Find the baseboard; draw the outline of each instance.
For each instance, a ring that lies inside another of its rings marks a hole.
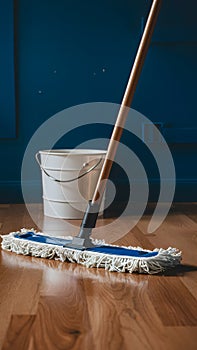
[[[176,188],[174,202],[197,202],[197,178],[183,179],[179,178],[176,182]],[[21,188],[21,181],[0,181],[0,203],[23,203],[24,201]],[[23,185],[28,201],[34,203],[42,201],[42,190],[40,181],[26,181]],[[149,201],[153,202],[157,201],[158,196],[159,192],[159,179],[149,179],[149,190],[150,194],[149,197]],[[127,187],[123,180],[118,183],[118,187],[121,195],[121,200],[118,199],[114,205],[118,206],[120,202],[124,203],[124,192],[126,196]]]
[[[22,203],[24,202],[23,193],[22,195],[21,181],[0,181],[0,202],[3,203]],[[42,192],[40,181],[26,181],[24,185],[23,185],[25,189],[25,192],[29,200],[29,202],[36,203],[41,202],[42,199],[41,194],[41,190]]]

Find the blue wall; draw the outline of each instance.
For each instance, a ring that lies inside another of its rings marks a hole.
[[[0,173],[0,189],[1,193],[0,202],[18,202],[22,201],[20,186],[20,175],[22,158],[29,140],[37,128],[52,115],[65,108],[82,103],[101,101],[120,103],[143,28],[144,23],[151,1],[143,0],[102,0],[93,2],[89,0],[57,0],[16,0],[15,20],[16,40],[15,47],[17,114],[18,136],[14,139],[0,140],[0,153],[2,169]],[[195,0],[164,0],[161,12],[152,42],[137,89],[132,107],[143,113],[153,121],[164,123],[164,133],[171,146],[177,173],[177,184],[176,201],[197,200],[197,168],[196,164],[197,148],[196,90],[197,72],[196,66],[197,56],[197,25],[196,18],[197,4]],[[74,147],[67,140],[65,147]],[[98,137],[102,136],[98,129]],[[80,143],[80,135],[77,142]]]

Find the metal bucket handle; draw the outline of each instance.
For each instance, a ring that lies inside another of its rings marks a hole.
[[[49,174],[42,166],[39,157],[40,152],[37,152],[35,156],[36,160],[40,167],[43,172],[52,180],[59,183],[68,183],[79,179],[83,177],[92,171],[101,163],[103,158],[100,158],[98,162],[92,166],[86,171],[82,174],[77,177],[67,180],[61,180],[57,179]],[[82,167],[82,169],[86,167],[89,163],[84,163]]]

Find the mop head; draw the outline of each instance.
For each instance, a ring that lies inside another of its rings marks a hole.
[[[83,250],[66,247],[64,246],[72,242],[73,237],[59,237],[47,236],[42,233],[31,230],[22,229],[20,232],[13,232],[7,235],[2,235],[2,249],[19,254],[51,259],[59,260],[62,262],[69,261],[69,262],[81,264],[89,268],[103,268],[110,271],[134,273],[133,272],[152,274],[161,273],[167,269],[172,268],[180,264],[181,258],[181,252],[174,248],[169,247],[167,250],[163,249],[145,250],[139,247],[123,247],[106,244],[102,241],[92,239],[92,243],[96,246]]]

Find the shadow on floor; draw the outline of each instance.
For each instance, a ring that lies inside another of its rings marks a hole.
[[[181,264],[179,265],[175,268],[168,270],[163,273],[162,274],[162,275],[167,276],[183,276],[187,273],[190,272],[197,271],[197,266],[188,265],[184,264]]]

